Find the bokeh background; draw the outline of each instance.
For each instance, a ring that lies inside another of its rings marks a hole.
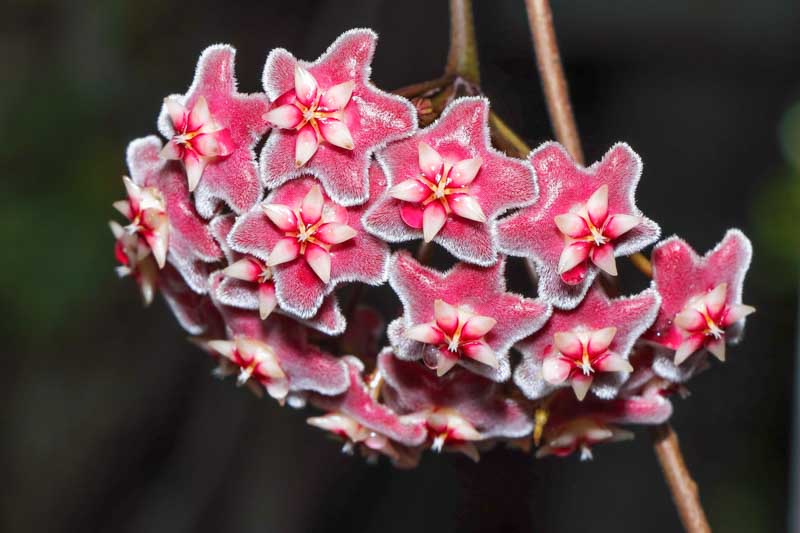
[[[602,531],[672,532],[680,527],[645,431],[632,442],[597,448],[594,463],[582,464],[575,459],[538,461],[504,449],[487,454],[477,467],[461,457],[427,455],[417,471],[397,471],[385,464],[372,467],[339,453],[338,446],[304,424],[305,415],[209,378],[210,361],[190,344],[161,300],[144,311],[133,283],[114,278],[109,204],[122,195],[123,152],[129,139],[152,133],[162,97],[188,87],[197,56],[208,43],[229,42],[236,46],[240,90],[256,92],[267,51],[280,45],[313,60],[342,30],[369,25],[381,35],[374,63],[374,82],[389,89],[438,76],[446,55],[448,26],[445,0],[354,0],[218,2],[7,0],[0,23],[0,332],[3,370],[0,376],[0,443],[3,483],[0,530],[7,531],[211,532]],[[786,531],[800,495],[791,496],[792,402],[797,373],[796,354],[800,193],[800,12],[794,0],[695,1],[554,1],[557,30],[587,158],[595,161],[615,140],[627,140],[646,161],[638,205],[669,234],[679,233],[704,252],[731,226],[739,226],[754,239],[755,257],[745,290],[745,301],[758,307],[742,346],[729,352],[729,361],[693,380],[691,400],[677,402],[673,422],[713,525],[720,532]],[[552,137],[535,69],[522,0],[474,1],[484,89],[498,112],[533,146]],[[621,273],[631,290],[645,286],[642,276],[627,266]]]

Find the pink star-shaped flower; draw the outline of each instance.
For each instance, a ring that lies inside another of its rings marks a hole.
[[[385,380],[384,394],[387,404],[401,414],[417,414],[426,424],[431,447],[435,451],[448,450],[461,452],[478,461],[477,443],[484,443],[494,438],[518,438],[532,433],[533,423],[523,407],[503,393],[501,385],[463,369],[455,369],[443,377],[438,377],[417,362],[403,361],[395,357],[391,350],[387,348],[379,356],[379,369]]]
[[[281,308],[302,318],[310,318],[317,313],[325,298],[339,283],[357,281],[377,286],[385,281],[389,252],[387,245],[364,231],[360,221],[361,216],[369,204],[346,208],[332,202],[322,191],[314,179],[308,177],[285,184],[271,193],[263,203],[238,219],[228,238],[231,249],[255,257],[271,267],[277,301]],[[375,191],[380,192],[383,174],[375,163],[370,171],[370,183]]]
[[[589,291],[579,306],[571,310],[555,310],[546,325],[532,336],[516,346],[523,356],[521,363],[515,370],[514,380],[526,396],[532,399],[542,398],[561,386],[572,386],[576,397],[582,401],[590,387],[598,397],[606,399],[614,397],[622,383],[633,369],[627,361],[630,351],[638,337],[648,329],[655,319],[660,301],[658,293],[653,289],[648,289],[634,296],[626,298],[609,299],[596,284]],[[599,373],[609,374],[608,378],[594,378]]]
[[[165,264],[169,239],[169,224],[165,209],[165,201],[159,190],[153,187],[141,187],[125,176],[123,180],[129,199],[114,202],[114,207],[129,220],[129,224],[124,227],[124,232],[141,237],[153,255],[159,267],[163,268]]]
[[[389,145],[377,155],[386,172],[389,188],[383,196],[366,214],[363,221],[368,231],[390,242],[401,242],[421,238],[427,242],[435,240],[461,261],[487,266],[497,261],[496,237],[490,229],[495,218],[510,209],[530,205],[538,194],[533,174],[527,163],[505,155],[491,147],[488,124],[489,104],[485,98],[461,98],[449,105],[437,122],[409,138]]]
[[[162,153],[163,158],[182,160],[190,190],[194,192],[196,208],[204,218],[212,218],[220,202],[225,202],[237,213],[247,212],[261,198],[262,188],[257,171],[254,148],[267,129],[262,117],[269,107],[269,102],[264,94],[242,94],[238,92],[234,69],[235,49],[228,45],[214,45],[203,51],[198,62],[193,82],[185,95],[174,95],[165,99],[158,121],[159,132],[169,140]]]
[[[533,151],[529,157],[534,169],[541,194],[534,204],[497,222],[496,228],[500,250],[511,255],[526,257],[535,264],[539,277],[539,294],[558,308],[571,309],[578,305],[588,290],[599,270],[616,275],[615,257],[631,254],[656,241],[661,233],[658,225],[643,216],[635,205],[634,196],[643,166],[639,157],[626,143],[615,144],[601,160],[586,169],[577,165],[562,146],[550,141]]]
[[[314,392],[325,395],[334,396],[344,393],[350,384],[347,366],[344,362],[325,352],[308,342],[308,330],[297,322],[279,315],[272,315],[267,321],[262,321],[256,312],[238,309],[217,304],[225,323],[227,334],[226,342],[234,342],[239,339],[245,339],[266,345],[274,356],[274,361],[283,373],[288,384],[288,388],[281,387],[279,392],[287,391],[280,399],[285,398],[288,393]],[[198,344],[214,354],[223,356],[234,365],[234,369],[243,377],[239,380],[246,384],[252,376],[247,374],[252,359],[238,359],[230,358],[221,350],[205,340],[197,340]]]
[[[238,254],[228,246],[228,236],[235,222],[235,215],[230,214],[216,217],[210,223],[211,230],[224,252],[228,263],[224,269],[211,275],[210,282],[214,297],[222,304],[243,309],[258,310],[261,319],[266,319],[274,311],[292,318],[298,318],[281,309],[278,305],[271,268],[263,261],[253,256]],[[347,323],[334,296],[329,294],[324,300],[317,313],[309,319],[297,319],[303,324],[329,335],[340,335],[344,330]]]
[[[694,354],[704,348],[723,362],[725,358],[725,344],[737,342],[743,330],[745,317],[755,311],[753,307],[742,304],[742,286],[752,255],[752,249],[749,239],[738,230],[729,230],[721,242],[701,258],[686,242],[676,236],[666,239],[654,248],[652,256],[654,285],[661,295],[662,302],[656,322],[646,336],[648,340],[675,351],[673,364],[680,365]]]
[[[131,141],[127,150],[127,162],[131,177],[132,184],[141,189],[152,189],[158,191],[164,204],[164,210],[168,223],[168,238],[167,261],[175,267],[194,291],[200,293],[207,293],[207,280],[210,269],[209,265],[222,259],[222,251],[210,232],[208,226],[195,209],[181,168],[174,162],[166,161],[158,155],[163,145],[155,135]]]
[[[329,411],[327,415],[309,418],[307,423],[342,437],[345,441],[345,451],[350,451],[353,446],[360,445],[368,455],[372,452],[378,452],[391,458],[394,463],[400,466],[414,466],[415,455],[410,453],[404,448],[422,445],[427,436],[427,429],[424,423],[412,417],[408,419],[400,416],[389,408],[378,402],[379,389],[364,383],[361,374],[363,370],[363,363],[355,357],[346,357],[350,378],[350,386],[345,394],[336,397],[312,396],[311,402],[322,409]]]
[[[377,38],[376,33],[366,29],[355,29],[344,33],[313,63],[299,61],[285,49],[276,49],[270,52],[264,69],[263,80],[266,93],[274,103],[264,118],[274,126],[262,152],[260,161],[262,180],[267,187],[274,188],[289,180],[310,174],[318,178],[331,198],[343,207],[364,203],[370,194],[368,176],[371,154],[388,143],[409,136],[416,128],[416,113],[412,104],[406,100],[375,88],[369,80],[371,62]]]
[[[536,457],[552,456],[565,457],[579,450],[582,462],[593,458],[592,447],[598,443],[615,442],[633,439],[633,433],[615,426],[614,424],[658,425],[668,420],[673,411],[671,402],[654,389],[648,389],[637,395],[628,395],[609,400],[588,398],[583,402],[576,399],[574,394],[557,393],[549,403],[549,414],[543,430],[543,445],[537,450]]]
[[[550,314],[551,308],[542,302],[507,292],[504,279],[505,261],[500,259],[493,267],[483,268],[461,263],[444,273],[422,266],[406,252],[402,251],[393,255],[389,268],[389,283],[398,295],[404,307],[404,314],[389,325],[388,332],[389,339],[399,358],[412,360],[421,358],[441,376],[457,363],[496,381],[504,381],[510,377],[510,365],[508,351],[513,344],[541,328]]]
[[[118,264],[115,270],[120,278],[129,276],[133,278],[139,287],[145,307],[151,304],[157,288],[158,278],[158,266],[146,241],[137,234],[131,232],[115,221],[109,221],[111,231],[115,239],[114,254]]]

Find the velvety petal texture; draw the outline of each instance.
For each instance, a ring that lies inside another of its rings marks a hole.
[[[630,297],[609,299],[600,287],[594,285],[579,306],[571,310],[554,310],[547,324],[533,335],[516,345],[516,349],[522,354],[522,360],[514,372],[514,381],[527,397],[533,399],[542,398],[559,387],[572,386],[577,397],[582,400],[589,388],[598,398],[609,399],[615,397],[631,369],[626,369],[626,364],[622,363],[603,372],[602,360],[598,363],[593,360],[585,372],[578,366],[582,354],[594,355],[590,342],[586,342],[581,337],[602,337],[601,333],[609,328],[614,328],[614,333],[600,354],[607,357],[615,356],[626,362],[637,338],[652,325],[658,311],[660,300],[658,293],[652,288]],[[568,366],[561,380],[551,379],[548,375],[549,367],[553,361],[559,361]]]
[[[178,162],[165,160],[159,156],[163,144],[155,135],[131,141],[127,150],[127,162],[132,181],[140,187],[151,187],[159,191],[165,203],[165,210],[169,226],[169,245],[167,253],[167,261],[173,265],[183,277],[191,289],[198,293],[204,293],[208,291],[207,280],[211,268],[209,264],[214,263],[223,258],[222,250],[212,235],[207,223],[196,211],[182,170]]]
[[[370,204],[345,208],[332,202],[328,197],[320,192],[321,212],[302,223],[323,228],[327,224],[336,223],[348,226],[342,233],[352,237],[338,243],[330,242],[329,251],[311,243],[306,248],[307,252],[315,251],[317,255],[301,254],[299,237],[287,237],[287,232],[276,225],[275,210],[266,209],[262,206],[284,206],[293,219],[289,228],[296,229],[298,220],[294,212],[301,213],[304,201],[319,188],[318,182],[309,176],[287,183],[272,192],[264,202],[237,220],[228,238],[231,248],[241,253],[250,255],[268,263],[279,255],[279,260],[272,267],[277,300],[281,308],[299,317],[310,318],[318,312],[326,296],[340,283],[357,281],[373,285],[380,285],[386,280],[389,250],[386,244],[364,231],[360,221],[361,216]],[[382,171],[374,164],[369,173],[372,189],[380,193],[385,182]],[[328,281],[324,282],[320,272],[320,256],[325,257]]]
[[[654,248],[652,256],[654,286],[662,296],[662,302],[656,322],[646,336],[647,340],[674,352],[671,364],[660,356],[654,367],[662,377],[683,381],[693,373],[686,370],[699,368],[698,352],[707,350],[724,361],[724,344],[738,341],[744,328],[745,317],[755,310],[742,304],[742,287],[752,256],[752,247],[748,238],[739,230],[731,229],[713,249],[701,256],[683,240],[677,237],[670,237]],[[673,367],[687,365],[682,373]],[[669,355],[659,350],[659,356]]]
[[[409,336],[409,332],[414,326],[435,323],[445,332],[451,332],[459,326],[448,325],[437,319],[451,307],[456,321],[460,312],[489,318],[495,321],[491,328],[472,342],[490,350],[497,362],[494,367],[461,351],[453,353],[454,362],[495,381],[506,381],[510,376],[511,371],[508,351],[512,345],[536,331],[547,321],[551,311],[550,306],[536,299],[529,299],[507,291],[505,283],[505,261],[501,260],[491,267],[485,269],[460,262],[446,273],[421,265],[404,250],[393,255],[389,268],[389,282],[403,304],[403,316],[391,323],[388,329],[389,339],[398,357],[408,360],[424,359],[432,368],[449,360],[436,345],[423,343]]]
[[[530,434],[533,424],[524,407],[504,394],[501,385],[464,369],[455,369],[440,379],[418,362],[400,360],[388,348],[379,355],[379,369],[386,383],[385,392],[387,403],[399,413],[410,414],[445,408],[452,409],[472,425],[479,432],[481,440],[500,437],[517,438]]]
[[[539,277],[539,295],[559,309],[572,309],[579,304],[600,270],[616,275],[615,257],[629,255],[656,241],[661,233],[656,223],[644,217],[635,204],[635,191],[643,169],[640,157],[625,143],[617,143],[597,163],[585,168],[575,163],[564,148],[556,142],[546,142],[528,156],[534,169],[540,195],[532,205],[498,221],[495,226],[500,249],[504,253],[527,258],[535,267]]]
[[[228,243],[228,236],[235,222],[235,217],[229,214],[215,217],[210,223],[212,233],[219,243],[226,257],[227,265],[223,270],[213,273],[209,281],[215,299],[225,305],[242,309],[258,310],[261,318],[266,319],[273,311],[296,319],[307,326],[328,335],[338,335],[344,332],[347,324],[334,295],[326,296],[318,311],[310,318],[300,318],[281,308],[278,304],[272,272],[265,262],[255,257],[241,254],[231,249]]]
[[[225,138],[213,142],[224,146],[214,146],[211,153],[216,154],[204,161],[202,170],[196,178],[196,185],[193,189],[197,211],[205,218],[211,218],[222,201],[237,213],[245,213],[262,197],[262,187],[258,176],[254,147],[269,127],[261,117],[269,108],[269,101],[263,93],[243,94],[238,92],[235,74],[235,49],[228,45],[215,45],[207,48],[201,55],[196,68],[194,79],[186,94],[172,96],[166,99],[158,120],[159,131],[171,142],[180,132],[176,124],[178,120],[170,108],[178,105],[187,110],[195,110],[199,99],[206,101],[203,120],[211,120],[215,125],[214,130],[227,132]],[[184,173],[190,173],[192,169],[184,158]],[[191,114],[187,120],[192,123]]]
[[[423,238],[439,243],[454,256],[463,261],[484,266],[492,265],[498,260],[497,237],[492,231],[492,222],[507,210],[532,204],[538,193],[532,170],[528,163],[505,155],[492,147],[488,128],[489,104],[486,98],[458,98],[450,104],[435,123],[406,139],[391,144],[376,155],[386,173],[388,189],[362,219],[367,230],[389,242],[400,242]]]
[[[313,104],[317,97],[322,105],[331,106],[330,118],[320,119],[316,127],[309,123],[297,130],[299,117],[291,117],[288,109],[280,115],[271,114],[264,118],[274,126],[261,153],[260,166],[262,180],[267,187],[274,188],[292,179],[308,175],[316,176],[332,200],[345,207],[364,203],[371,193],[368,176],[371,155],[388,143],[406,137],[414,132],[417,122],[415,109],[409,101],[376,88],[370,81],[371,67],[377,36],[371,29],[355,29],[344,33],[315,62],[300,61],[284,49],[271,50],[262,75],[266,95],[274,102],[271,113],[280,106],[291,105],[297,99],[303,106]],[[336,108],[346,101],[344,108]]]
[[[308,339],[308,329],[287,317],[276,315],[263,322],[256,312],[238,309],[218,304],[217,306],[225,322],[228,338],[234,340],[240,338],[255,340],[267,345],[275,354],[276,360],[288,383],[288,392],[314,392],[326,395],[336,395],[344,393],[349,386],[349,375],[347,365],[341,360],[311,344]],[[205,341],[200,341],[201,345],[213,352],[214,348]]]

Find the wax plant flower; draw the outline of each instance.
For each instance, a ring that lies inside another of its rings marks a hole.
[[[614,145],[598,162],[583,168],[556,142],[546,142],[522,159],[511,149],[484,96],[456,97],[479,89],[462,77],[418,90],[415,102],[377,88],[369,81],[377,37],[370,29],[345,31],[316,62],[304,62],[282,48],[269,51],[263,75],[264,93],[241,94],[234,76],[234,48],[215,44],[202,53],[189,91],[165,98],[157,125],[163,139],[153,135],[131,141],[127,151],[128,177],[122,178],[126,198],[113,203],[121,218],[111,222],[119,274],[135,279],[147,304],[160,292],[184,328],[211,357],[217,376],[296,408],[311,406],[319,410],[307,422],[341,440],[344,451],[357,452],[372,461],[385,457],[398,467],[414,467],[425,450],[459,452],[475,460],[500,442],[525,451],[538,445],[537,457],[576,455],[588,460],[597,444],[631,438],[627,425],[662,424],[672,415],[671,394],[686,391],[688,378],[708,365],[708,353],[724,361],[726,345],[738,341],[752,307],[742,304],[742,286],[751,255],[750,243],[739,230],[730,230],[720,244],[702,258],[681,238],[671,237],[653,248],[653,286],[633,295],[617,295],[617,258],[638,252],[659,239],[660,228],[640,211],[633,199],[643,170],[640,157],[625,142]],[[524,258],[535,282],[521,294],[507,290],[508,271],[515,267],[509,256]],[[424,243],[416,258],[400,246],[410,240]],[[424,264],[432,246],[440,246],[437,267]],[[253,150],[264,141],[258,163]]]

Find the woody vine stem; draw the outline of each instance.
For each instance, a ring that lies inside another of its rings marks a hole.
[[[450,0],[450,47],[444,74],[438,79],[417,83],[394,91],[414,101],[422,124],[430,123],[437,117],[451,100],[459,96],[480,93],[480,76],[471,0]],[[548,0],[524,0],[534,46],[536,61],[551,122],[557,140],[564,145],[576,162],[584,165],[584,157],[570,101],[568,87],[564,74],[555,34],[551,8]],[[685,463],[674,429],[667,423],[654,427],[651,431],[654,449],[684,528],[691,533],[707,532],[711,530],[699,499],[698,489]],[[503,120],[492,111],[490,121],[493,143],[512,156],[526,157],[531,149]],[[647,257],[637,252],[629,258],[636,268],[648,277],[652,277],[652,267]],[[416,254],[423,263],[427,258],[431,249],[424,243]]]

